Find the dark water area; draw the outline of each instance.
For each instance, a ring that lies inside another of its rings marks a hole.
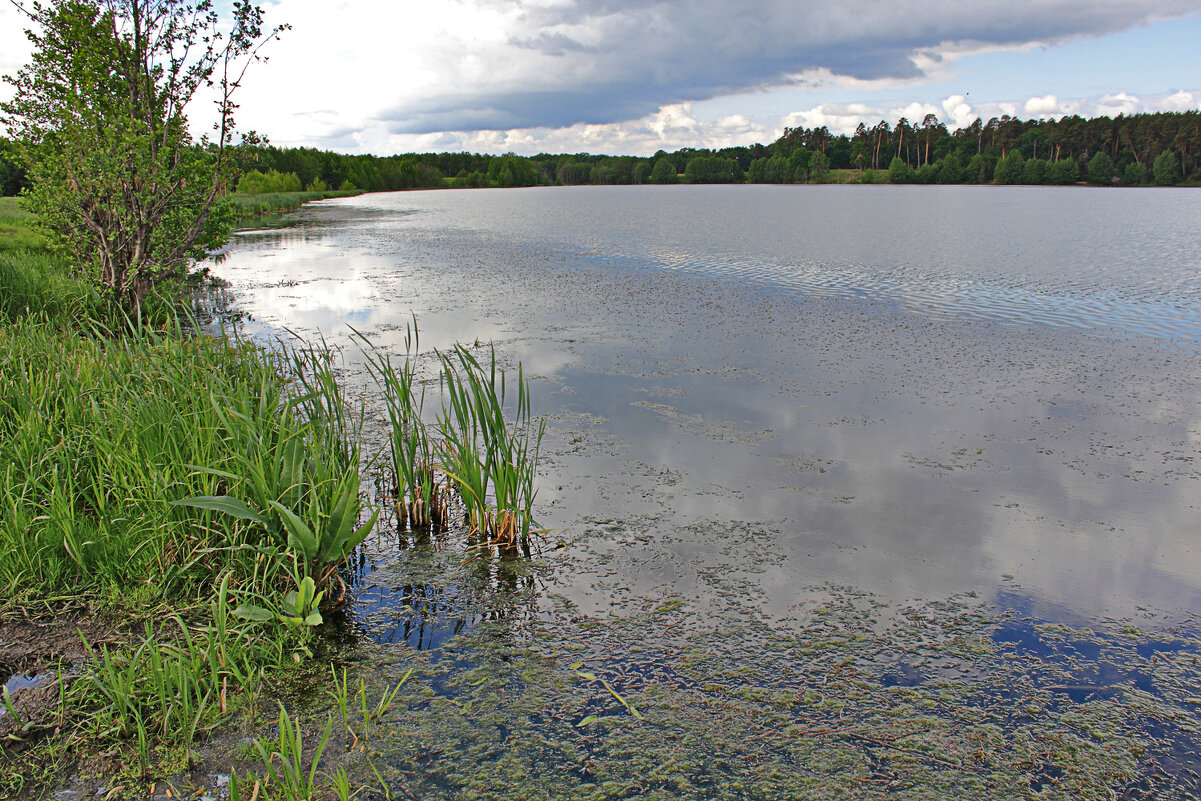
[[[1188,793],[1198,742],[1201,491],[1201,193],[1184,190],[751,186],[582,188],[400,193],[324,201],[293,215],[291,227],[242,234],[215,272],[230,282],[247,336],[267,340],[287,330],[342,345],[346,378],[371,410],[374,402],[354,328],[384,352],[403,352],[405,325],[416,317],[431,378],[434,347],[493,342],[503,363],[532,375],[535,412],[549,416],[536,512],[550,532],[531,562],[469,558],[459,536],[422,537],[384,525],[365,546],[354,574],[353,625],[380,671],[417,659],[436,692],[414,711],[437,759],[427,793],[487,797],[487,772],[468,778],[447,754],[456,738],[437,699],[474,709],[464,754],[495,751],[584,798],[606,778],[533,767],[568,753],[607,767],[614,797],[759,797],[858,786],[862,798],[917,784],[972,798],[980,775],[992,775],[979,792],[1113,792],[1132,798]],[[603,689],[566,668],[578,661],[659,722],[652,737]],[[640,782],[633,742],[679,768],[659,784]],[[974,739],[1000,762],[971,769],[972,754],[946,757]],[[1054,745],[1069,737],[1094,768],[1064,763]],[[495,720],[495,742],[478,733],[481,707]],[[505,694],[475,676],[512,674]],[[730,736],[700,743],[698,731],[721,725]],[[396,771],[417,758],[397,744]]]

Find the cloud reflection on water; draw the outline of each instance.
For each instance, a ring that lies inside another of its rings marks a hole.
[[[415,313],[426,352],[462,341],[495,341],[505,363],[523,362],[535,381],[535,410],[552,415],[540,503],[545,524],[581,537],[596,519],[619,519],[652,540],[658,563],[643,565],[634,546],[591,538],[589,547],[613,559],[606,582],[643,593],[703,594],[705,570],[746,571],[764,592],[771,615],[794,604],[799,588],[833,581],[899,600],[940,598],[972,590],[990,598],[1017,591],[1086,616],[1132,614],[1141,606],[1201,610],[1201,559],[1195,547],[1198,431],[1198,355],[1145,336],[1096,336],[1036,322],[1004,326],[954,311],[934,315],[871,293],[806,293],[774,285],[770,274],[712,276],[671,268],[663,253],[701,253],[706,226],[666,237],[691,245],[664,244],[637,257],[624,221],[620,243],[596,238],[604,220],[590,221],[586,241],[552,242],[554,232],[535,236],[528,220],[511,226],[466,214],[442,193],[423,214],[391,214],[426,201],[417,193],[342,201],[330,211],[305,211],[300,229],[245,238],[221,269],[266,333],[280,326],[349,343],[349,323],[382,348],[397,350]],[[472,214],[491,202],[498,219],[537,218],[559,194],[462,194]],[[609,603],[593,576],[563,574],[556,588],[588,609]],[[1139,271],[1130,254],[1118,253],[1117,285],[1086,292],[1117,291],[1137,300]],[[1063,268],[1045,287],[1063,308],[1075,301],[1067,287],[1089,272],[1085,265]],[[1020,306],[1024,285],[1001,290]],[[967,192],[957,197],[968,206],[986,196]],[[894,268],[864,262],[863,273]],[[623,213],[600,204],[598,217]],[[715,248],[734,247],[718,235]]]

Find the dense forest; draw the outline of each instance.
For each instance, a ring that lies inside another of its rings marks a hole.
[[[1201,184],[1201,110],[1086,119],[1076,116],[1053,120],[1022,120],[1005,116],[975,123],[952,132],[932,114],[916,124],[902,118],[894,127],[883,121],[872,127],[861,124],[853,135],[835,135],[825,128],[789,128],[775,143],[713,150],[685,148],[648,157],[571,154],[533,156],[433,153],[390,156],[346,155],[309,148],[257,147],[248,153],[238,193],[339,189],[381,191],[419,188],[658,183],[815,183],[845,181],[908,183],[1029,184],[1164,185]],[[0,139],[0,194],[16,194],[25,182],[25,174],[12,157],[11,144]]]

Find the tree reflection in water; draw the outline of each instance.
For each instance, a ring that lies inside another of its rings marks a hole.
[[[438,532],[400,528],[391,520],[380,525],[376,541],[361,549],[345,576],[353,598],[348,608],[350,634],[389,644],[405,642],[420,650],[436,650],[455,636],[482,624],[490,624],[500,633],[509,633],[513,626],[532,619],[535,611],[536,591],[535,577],[527,553],[518,548],[500,549],[458,530]]]

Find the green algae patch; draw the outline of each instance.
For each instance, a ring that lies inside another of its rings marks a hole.
[[[1198,742],[1196,640],[1179,635],[1130,637],[1119,630],[1031,627],[1043,648],[1015,649],[1000,638],[1015,617],[968,598],[899,609],[847,589],[827,587],[821,607],[784,623],[747,617],[699,625],[691,605],[677,598],[646,601],[644,609],[614,620],[579,617],[568,602],[544,618],[486,622],[448,641],[439,653],[419,655],[425,691],[414,688],[371,745],[373,763],[387,782],[398,782],[413,798],[540,799],[710,798],[717,799],[1023,798],[1186,797],[1185,769]],[[374,645],[363,647],[381,671],[390,659],[406,665],[417,652]]]
[[[334,732],[316,765],[324,776],[345,768],[360,798],[483,799],[945,799],[1190,798],[1201,736],[1199,641],[1192,620],[1171,631],[1134,630],[1129,621],[1094,621],[1086,628],[1039,620],[967,596],[911,605],[890,604],[863,592],[840,586],[803,587],[790,614],[770,618],[736,573],[713,575],[711,587],[729,604],[723,612],[679,596],[631,595],[618,614],[584,613],[576,601],[554,593],[547,564],[462,558],[463,552],[439,540],[407,543],[403,557],[371,574],[397,591],[395,607],[378,606],[342,631],[337,678],[375,700],[403,681],[391,707],[369,729],[343,725],[329,676],[319,672],[278,691],[293,719],[302,721],[308,757],[330,719]],[[271,715],[198,753],[205,775],[172,786],[213,789],[218,773],[262,771],[246,737],[272,744]],[[409,618],[440,634],[388,639]]]

